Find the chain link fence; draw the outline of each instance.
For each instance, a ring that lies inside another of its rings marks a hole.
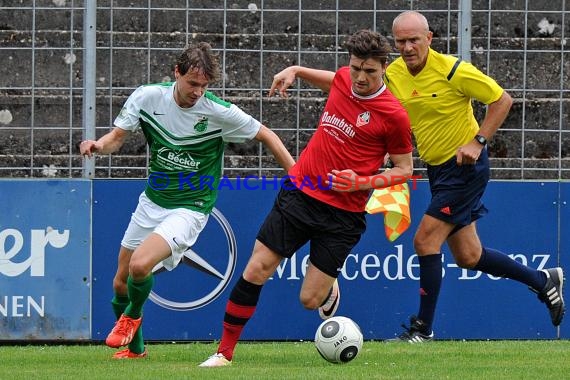
[[[513,96],[515,102],[511,114],[490,145],[492,176],[496,179],[541,179],[560,180],[569,178],[569,119],[570,53],[566,41],[570,21],[565,0],[476,0],[470,1],[430,0],[312,0],[201,1],[181,0],[1,0],[0,16],[0,177],[34,178],[41,177],[74,178],[83,176],[83,160],[78,154],[78,146],[88,129],[98,137],[109,131],[115,117],[129,94],[141,84],[173,80],[173,63],[177,54],[189,43],[200,40],[209,42],[219,54],[224,74],[220,81],[209,86],[212,92],[236,104],[276,131],[293,155],[298,155],[312,134],[325,100],[324,93],[298,82],[288,100],[266,97],[273,75],[288,65],[299,64],[333,70],[349,61],[343,43],[347,36],[360,28],[372,28],[389,37],[393,18],[402,11],[412,9],[425,13],[434,34],[433,47],[437,50],[461,56],[492,76]],[[147,148],[142,133],[133,135],[118,153],[95,158],[95,178],[138,178],[147,176]],[[278,165],[258,142],[227,145],[224,165],[226,176],[246,174],[273,175],[281,172]],[[84,26],[86,13],[92,7],[96,13],[95,44],[86,44]],[[94,125],[84,125],[85,92],[94,93]],[[95,82],[86,88],[85,63],[93,63]],[[486,108],[475,103],[476,114],[482,119]],[[416,172],[421,174],[424,169],[416,154]],[[94,57],[95,62],[85,62],[85,57]]]

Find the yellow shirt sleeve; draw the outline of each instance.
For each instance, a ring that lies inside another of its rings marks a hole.
[[[488,76],[483,73],[470,63],[463,61],[458,65],[458,75],[453,75],[449,81],[451,85],[456,87],[458,91],[480,102],[488,105],[496,101],[501,97],[503,90],[494,79]]]
[[[409,114],[412,129],[420,158],[430,165],[439,165],[451,159],[455,154],[457,148],[471,140],[478,132],[479,126],[473,112],[472,103],[474,99],[487,105],[499,99],[504,91],[496,82],[469,63],[461,61],[450,55],[441,54],[430,49],[426,65],[422,71],[414,76],[409,73],[403,60],[399,58],[388,66],[385,78],[385,82],[392,93],[398,98]]]

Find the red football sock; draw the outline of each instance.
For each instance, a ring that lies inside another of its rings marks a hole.
[[[227,360],[232,360],[235,347],[237,344],[244,327],[247,322],[255,312],[256,306],[250,306],[238,305],[229,300],[226,306],[226,313],[224,319],[222,337],[218,349],[218,353],[222,353]]]

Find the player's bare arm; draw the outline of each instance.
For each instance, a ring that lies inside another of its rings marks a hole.
[[[263,143],[272,153],[275,158],[283,168],[286,171],[288,171],[290,167],[294,165],[295,161],[289,152],[283,144],[281,140],[273,131],[266,127],[263,124],[255,137],[255,139]]]
[[[497,130],[498,130],[505,120],[511,108],[513,101],[510,95],[504,90],[501,97],[496,101],[488,105],[488,109],[485,117],[481,124],[479,133],[489,140],[490,140]]]
[[[381,176],[374,176],[375,180],[371,180],[372,189],[387,187],[406,182],[413,174],[413,162],[412,153],[398,154],[390,154],[389,156],[393,166],[391,169],[382,171]],[[389,183],[384,183],[384,179]]]
[[[329,92],[335,73],[331,71],[314,69],[301,66],[290,66],[275,75],[269,92],[269,96],[273,96],[277,91],[281,97],[288,97],[286,90],[292,85],[296,78],[299,78],[306,81],[325,92]]]
[[[80,147],[80,154],[83,156],[92,157],[94,153],[104,154],[108,154],[118,151],[123,144],[129,132],[121,128],[115,127],[115,128],[97,140],[85,140],[81,142]]]
[[[506,118],[512,105],[512,98],[505,90],[500,98],[496,101],[488,105],[488,110],[479,130],[479,134],[489,141],[500,127]],[[468,143],[458,148],[456,155],[458,165],[471,165],[476,162],[484,146],[476,140],[474,139]]]

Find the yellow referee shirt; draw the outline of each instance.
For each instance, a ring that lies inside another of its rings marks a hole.
[[[501,97],[503,90],[494,80],[480,71],[471,64],[449,55],[439,53],[430,48],[426,65],[415,77],[408,72],[405,61],[400,57],[388,66],[385,76],[385,81],[390,91],[397,97],[408,112],[419,155],[422,160],[431,165],[439,165],[449,160],[455,155],[457,148],[469,142],[478,132],[479,126],[474,116],[471,101],[475,99],[485,104],[493,103]]]

